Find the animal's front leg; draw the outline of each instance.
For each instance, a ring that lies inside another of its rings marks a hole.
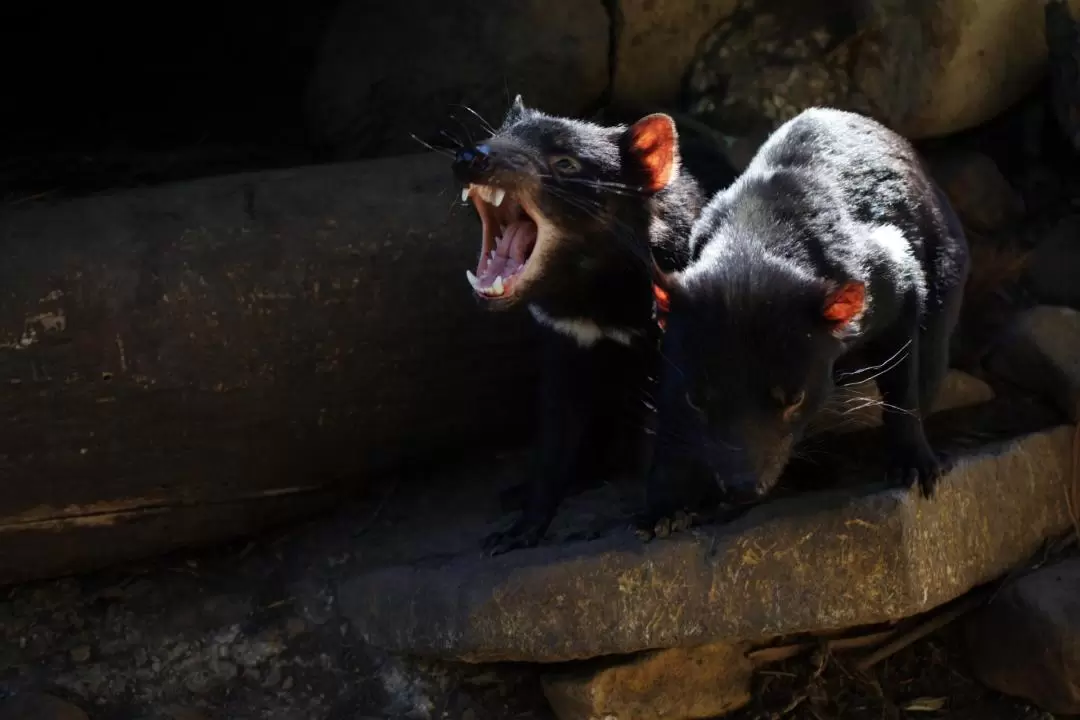
[[[897,346],[908,344],[904,354],[894,367],[884,372],[877,380],[884,404],[883,419],[889,478],[894,482],[906,487],[917,483],[923,496],[930,498],[941,475],[941,464],[926,438],[922,416],[919,372],[922,356],[917,308],[913,298],[909,303],[909,311],[904,318],[898,332],[891,335]]]
[[[577,348],[564,338],[555,336],[546,338],[542,380],[538,405],[540,414],[538,426],[539,436],[530,465],[525,498],[520,517],[508,530],[494,533],[484,540],[484,549],[493,555],[520,548],[533,547],[541,541],[554,517],[578,466],[592,403],[592,365],[587,349]]]

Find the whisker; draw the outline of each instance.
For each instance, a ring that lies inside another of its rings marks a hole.
[[[413,133],[409,133],[410,137],[415,141],[430,151],[434,152],[453,158],[455,153],[446,148],[439,148],[421,139]]]
[[[493,135],[496,134],[496,129],[484,118],[476,111],[472,108],[466,105],[459,103],[455,103],[454,106],[458,107],[469,113],[478,120],[485,131]]]
[[[606,183],[602,181],[584,178],[563,178],[559,181],[566,183],[580,185],[627,197],[639,198],[643,197],[647,194],[641,189],[616,183]]]
[[[463,148],[464,144],[462,141],[445,130],[440,130],[440,134],[447,139],[457,147],[459,148]]]
[[[468,127],[460,118],[453,114],[450,114],[450,118],[460,125],[462,129],[465,133],[467,139],[470,146],[475,146],[476,143]]]
[[[849,377],[873,370],[879,370],[893,362],[900,354],[905,352],[912,342],[909,340],[895,353],[880,364],[838,374],[837,379]],[[855,383],[848,383],[844,386],[849,386],[853,384],[858,384],[862,382],[867,382],[869,379],[859,381]],[[872,376],[878,377],[880,374]],[[901,362],[904,359],[900,358]]]
[[[903,354],[897,361],[881,370],[863,381],[864,382],[876,379],[881,376],[894,369],[908,357],[907,353]]]

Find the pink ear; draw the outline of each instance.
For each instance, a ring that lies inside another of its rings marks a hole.
[[[674,177],[677,163],[677,133],[673,119],[666,114],[656,113],[644,117],[629,128],[629,149],[639,161],[646,174],[645,188],[651,192],[658,192],[667,186]]]
[[[865,305],[865,286],[862,282],[854,281],[848,281],[829,294],[826,299],[823,314],[824,318],[841,326],[846,325],[863,312]]]

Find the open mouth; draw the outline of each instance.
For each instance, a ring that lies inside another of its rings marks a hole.
[[[475,272],[467,271],[467,280],[477,295],[488,298],[506,298],[513,294],[538,244],[538,225],[534,217],[526,208],[522,197],[504,189],[486,185],[471,184],[462,190],[462,202],[472,199],[482,222],[482,242],[479,261]]]

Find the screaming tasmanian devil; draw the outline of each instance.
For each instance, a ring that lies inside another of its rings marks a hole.
[[[643,431],[649,421],[649,385],[658,342],[653,289],[653,267],[673,271],[686,263],[690,228],[705,202],[705,189],[681,167],[676,125],[668,114],[649,114],[630,126],[606,126],[547,114],[525,106],[518,95],[501,126],[486,141],[458,149],[452,168],[463,187],[462,198],[473,202],[482,223],[479,262],[465,274],[479,301],[494,310],[525,306],[542,329],[543,357],[538,438],[521,516],[509,530],[488,536],[484,545],[492,554],[534,545],[544,536],[568,487],[585,478],[628,464],[627,471],[645,475],[649,447]]]

